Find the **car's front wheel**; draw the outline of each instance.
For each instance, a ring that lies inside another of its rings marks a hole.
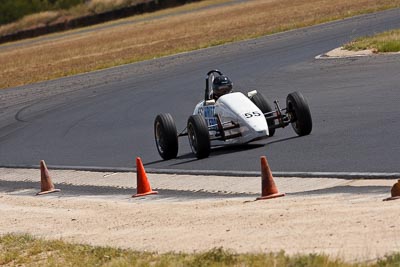
[[[290,121],[295,132],[300,136],[302,136],[310,134],[312,130],[312,119],[309,107],[307,102],[301,93],[295,92],[288,95],[286,100],[287,108],[287,112],[290,118]]]
[[[165,160],[171,159],[177,157],[178,149],[178,137],[176,128],[175,123],[172,117],[169,113],[164,114],[160,114],[155,118],[154,127],[154,132],[156,145],[159,153],[161,157]]]
[[[210,147],[210,140],[208,128],[207,124],[204,118],[200,115],[191,115],[188,120],[187,127],[189,142],[192,151],[198,159],[205,158],[209,156],[211,148]]]

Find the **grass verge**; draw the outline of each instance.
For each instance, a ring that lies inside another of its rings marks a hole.
[[[187,13],[182,13],[172,16],[154,18],[159,12],[152,15],[154,19],[139,21],[146,16],[137,16],[129,23],[115,27],[101,28],[91,27],[92,31],[81,34],[75,34],[50,40],[43,38],[39,42],[6,48],[0,50],[0,88],[7,88],[61,77],[164,56],[261,36],[282,31],[313,25],[359,14],[372,12],[400,6],[400,0],[339,0],[335,1],[325,0],[269,0],[265,1],[252,1],[217,7],[209,9],[199,9],[195,12]],[[185,6],[185,9],[196,10],[199,6],[212,5],[221,1],[207,0]],[[177,11],[182,9],[173,9]]]
[[[400,30],[393,30],[377,34],[377,35],[358,38],[344,46],[346,50],[354,51],[367,50],[371,50],[377,53],[382,52],[400,52]]]
[[[75,4],[71,3],[67,6],[74,5],[68,9],[63,9],[57,8],[57,5],[48,5],[49,10],[44,10],[37,13],[27,15],[16,21],[8,24],[0,25],[0,35],[5,35],[14,33],[19,31],[46,25],[50,25],[56,23],[65,22],[71,19],[84,16],[98,14],[109,11],[146,2],[146,0],[93,0],[80,4]],[[34,4],[25,3],[27,9],[33,8]],[[15,8],[14,6],[9,8]]]
[[[17,266],[255,266],[274,266],[278,267],[283,266],[336,267],[351,267],[400,266],[400,253],[394,254],[381,259],[374,263],[347,263],[337,259],[331,259],[327,256],[314,254],[289,256],[282,251],[278,253],[257,253],[239,254],[220,248],[215,248],[207,252],[190,254],[186,253],[168,253],[162,254],[146,252],[138,252],[130,250],[107,247],[97,247],[86,245],[66,243],[60,240],[51,241],[35,238],[29,235],[22,235],[8,234],[0,237],[0,265]]]

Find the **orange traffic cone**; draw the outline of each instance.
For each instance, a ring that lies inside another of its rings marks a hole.
[[[148,180],[147,177],[144,167],[140,158],[141,157],[137,157],[136,159],[137,173],[137,194],[136,194],[131,197],[137,197],[144,196],[152,194],[158,194],[158,192],[152,190]]]
[[[391,189],[391,197],[384,199],[384,201],[400,199],[400,180],[399,178],[398,182],[393,185]]]
[[[262,186],[262,196],[257,198],[256,200],[261,200],[279,197],[285,196],[285,193],[279,193],[275,184],[270,168],[268,164],[267,159],[264,155],[262,158],[261,156],[261,166]]]
[[[38,192],[37,195],[41,195],[50,193],[62,191],[59,189],[55,189],[55,188],[51,180],[45,161],[43,160],[40,161],[41,180],[41,192]]]

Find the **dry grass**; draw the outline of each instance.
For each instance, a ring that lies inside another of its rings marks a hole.
[[[73,7],[68,10],[61,10],[47,11],[28,15],[19,20],[15,22],[3,25],[0,26],[0,34],[1,36],[14,33],[19,31],[42,26],[61,22],[65,22],[71,19],[88,15],[97,14],[108,11],[123,7],[134,5],[148,1],[146,0],[92,0],[83,4],[77,5]]]
[[[0,51],[0,63],[3,67],[0,71],[0,88],[6,88],[94,70],[163,56],[167,55],[260,36],[267,34],[314,24],[367,12],[375,11],[400,6],[400,0],[339,0],[335,1],[327,0],[265,0],[263,1],[254,1],[185,14],[107,29],[100,30],[53,41],[45,41],[30,45]],[[203,1],[210,4],[216,1]]]
[[[392,30],[372,36],[370,36],[359,38],[345,45],[344,48],[348,50],[352,50],[356,51],[370,49],[377,53],[382,52],[400,52],[400,30]]]
[[[92,1],[88,2],[86,6],[88,11],[90,11],[90,13],[99,13],[110,10],[120,7],[138,4],[139,3],[146,2],[142,0],[90,0]]]
[[[145,2],[147,2],[150,0],[91,0],[83,4],[75,6],[68,10],[69,11],[66,12],[74,17],[86,15],[97,14],[108,11],[120,8],[134,5]]]

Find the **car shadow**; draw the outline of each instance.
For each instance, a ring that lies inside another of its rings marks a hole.
[[[252,144],[247,144],[235,145],[223,147],[217,147],[212,149],[211,152],[210,156],[214,155],[218,155],[235,153],[245,151],[251,151],[251,150],[260,148],[265,146],[265,144],[258,144],[250,143]]]
[[[283,138],[275,140],[271,140],[271,141],[266,143],[265,145],[269,145],[282,142],[288,141],[294,139],[300,138],[300,136],[293,136],[291,137]]]
[[[247,151],[260,148],[265,146],[265,144],[242,144],[240,145],[235,145],[223,147],[219,147],[213,148],[211,150],[210,157],[218,155],[221,155],[241,152],[243,151]],[[195,162],[201,160],[205,160],[208,158],[201,159],[197,159],[194,155],[194,154],[190,152],[185,154],[184,154],[176,158],[178,160],[184,160],[182,161],[174,163],[168,166],[176,166],[183,165],[188,163]]]
[[[238,145],[234,145],[222,147],[217,147],[212,149],[211,152],[210,156],[215,155],[220,155],[234,153],[245,151],[249,151],[255,149],[268,146],[269,145],[287,141],[294,139],[299,138],[299,136],[295,136],[291,137],[283,138],[272,140],[266,143],[266,140],[263,140],[255,141],[255,143],[251,143]]]
[[[284,138],[276,139],[266,142],[266,139],[257,141],[254,143],[235,145],[216,147],[211,149],[210,157],[235,153],[246,151],[250,151],[256,149],[261,148],[266,146],[299,138],[299,136],[288,137]],[[183,165],[189,163],[201,160],[205,160],[208,158],[202,159],[197,159],[192,152],[188,152],[177,157],[177,158],[169,161],[172,163],[167,166],[171,166],[169,167]],[[160,163],[165,162],[163,163],[167,162],[163,160],[158,160],[156,161],[148,162],[143,165],[149,166]]]

